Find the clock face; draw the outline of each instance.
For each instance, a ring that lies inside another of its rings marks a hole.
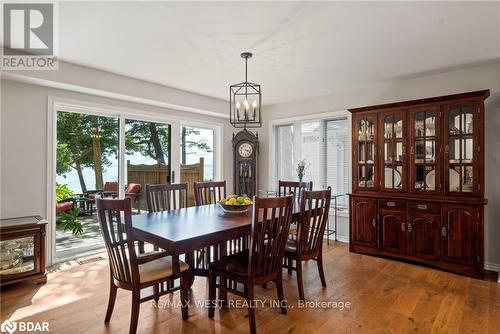
[[[243,143],[239,146],[238,151],[240,156],[244,158],[247,158],[251,156],[253,152],[253,148],[251,144],[247,143]]]

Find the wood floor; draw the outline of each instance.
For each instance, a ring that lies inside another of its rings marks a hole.
[[[321,308],[299,309],[297,303],[298,294],[295,275],[284,273],[285,297],[289,303],[288,315],[282,315],[278,308],[260,307],[256,309],[257,329],[260,333],[472,333],[500,333],[500,284],[494,282],[477,280],[420,266],[357,254],[349,253],[347,245],[339,243],[325,246],[324,253],[327,289],[321,288],[315,262],[305,264],[305,292],[307,301],[347,302],[351,304],[349,309]],[[108,268],[106,259],[82,265],[73,264],[50,274],[46,285],[39,286],[27,285],[3,288],[1,295],[1,320],[50,321],[50,333],[128,333],[131,293],[119,290],[113,317],[108,325],[103,324],[108,295]],[[205,308],[192,306],[189,319],[182,322],[180,308],[154,309],[150,303],[144,303],[141,307],[138,333],[245,333],[249,331],[245,308],[237,308],[217,310],[214,320],[209,319]],[[193,302],[205,300],[207,294],[206,279],[196,278],[192,293]],[[267,289],[257,288],[256,298],[269,301],[276,298],[275,284],[268,284]],[[180,300],[177,292],[172,298],[164,296],[161,303]]]

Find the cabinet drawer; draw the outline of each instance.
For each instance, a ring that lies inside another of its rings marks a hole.
[[[408,211],[413,212],[423,212],[436,214],[440,214],[440,204],[438,203],[425,202],[417,201],[413,202],[412,200],[412,202],[408,202]]]
[[[378,203],[380,209],[399,210],[406,210],[406,201],[402,200],[384,199],[380,199],[379,198]]]

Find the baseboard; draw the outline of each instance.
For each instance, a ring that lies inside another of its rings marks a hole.
[[[493,271],[500,272],[500,264],[498,264],[492,263],[486,262],[484,264],[484,269],[487,270]]]

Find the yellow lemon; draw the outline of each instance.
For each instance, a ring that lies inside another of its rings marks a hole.
[[[236,198],[233,197],[229,199],[229,201],[230,205],[234,205],[236,202],[237,201]]]

